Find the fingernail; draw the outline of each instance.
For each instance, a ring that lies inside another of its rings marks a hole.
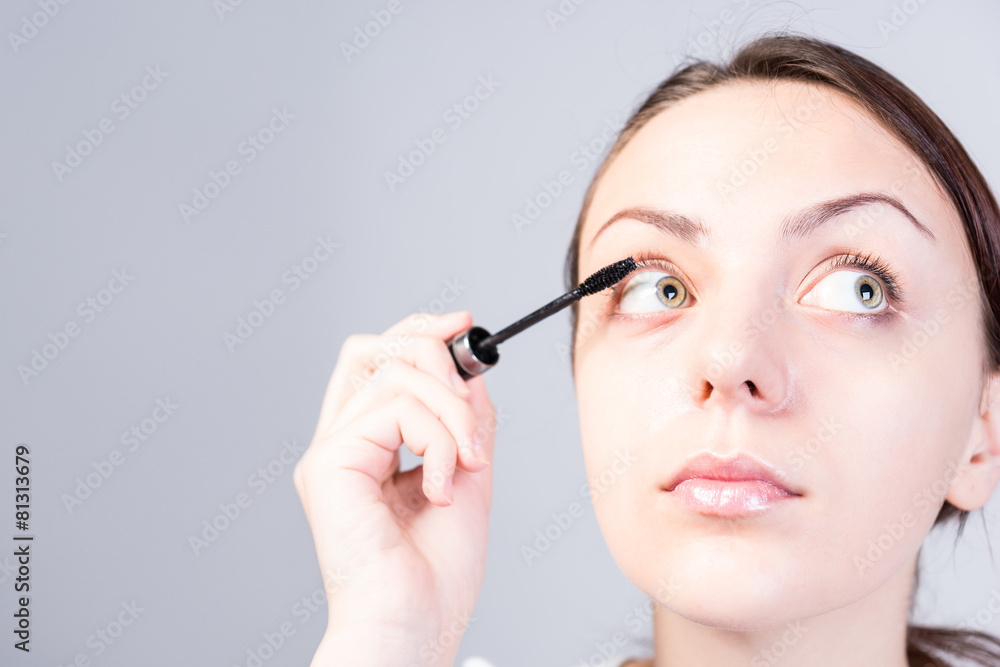
[[[453,477],[448,477],[445,482],[444,489],[444,493],[448,501],[448,505],[451,505],[453,502]]]
[[[484,448],[481,442],[477,438],[473,437],[472,440],[473,446],[473,450],[475,457],[486,465],[490,465],[490,461],[488,459]]]
[[[456,390],[463,395],[470,393],[470,389],[457,371],[457,370],[453,368],[450,373],[451,382]]]

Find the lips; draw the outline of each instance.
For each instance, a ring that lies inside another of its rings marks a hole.
[[[727,458],[722,458],[710,453],[703,453],[687,463],[683,468],[661,487],[665,498],[669,498],[689,509],[702,515],[732,519],[758,516],[773,509],[784,505],[802,494],[789,486],[780,472],[748,455],[742,454]]]
[[[781,473],[772,467],[765,464],[746,454],[740,453],[733,457],[725,458],[709,453],[702,453],[689,461],[686,465],[661,487],[664,491],[671,492],[682,482],[692,479],[717,480],[723,482],[764,482],[791,496],[803,495],[790,486]]]

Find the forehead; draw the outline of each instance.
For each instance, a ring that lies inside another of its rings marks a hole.
[[[924,165],[906,147],[856,102],[826,85],[795,82],[740,82],[721,85],[684,99],[658,114],[637,132],[614,159],[596,187],[581,234],[581,251],[583,255],[600,225],[622,208],[639,205],[657,206],[686,213],[714,222],[745,222],[752,217],[775,220],[793,210],[851,192],[882,190],[903,198],[919,218],[949,215],[947,200]],[[728,224],[721,227],[733,233],[751,226]]]

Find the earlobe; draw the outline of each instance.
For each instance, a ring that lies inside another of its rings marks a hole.
[[[982,508],[990,499],[1000,479],[1000,369],[995,369],[987,378],[982,394],[977,421],[972,430],[969,441],[958,466],[961,473],[952,482],[946,498],[951,504],[963,510],[971,511]]]

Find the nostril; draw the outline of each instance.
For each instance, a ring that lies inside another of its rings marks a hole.
[[[708,400],[711,395],[713,390],[713,386],[711,382],[705,381],[703,386],[702,397],[703,402]]]

